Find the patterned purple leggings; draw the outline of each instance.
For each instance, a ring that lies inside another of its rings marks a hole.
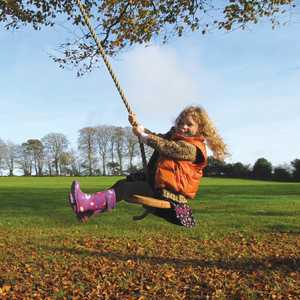
[[[171,208],[169,209],[155,209],[153,213],[158,216],[161,217],[174,224],[180,225],[189,228],[194,227],[196,224],[194,217],[193,217],[191,208],[186,204],[178,203],[171,201]]]
[[[115,190],[116,194],[117,201],[126,200],[130,199],[133,194],[137,194],[152,197],[160,197],[151,187],[147,182],[143,180],[139,180],[128,178],[116,182],[112,188]],[[171,209],[158,209],[160,208],[153,209],[153,214],[163,218],[171,223],[183,226],[190,228],[195,226],[195,220],[192,214],[191,208],[186,204],[178,203],[171,200]]]

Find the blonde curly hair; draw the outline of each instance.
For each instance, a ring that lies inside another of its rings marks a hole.
[[[219,134],[217,130],[204,108],[200,106],[189,106],[184,109],[175,120],[176,125],[189,116],[191,116],[198,125],[199,129],[198,130],[198,135],[203,136],[205,139],[209,148],[210,148],[213,153],[214,158],[224,161],[225,157],[229,155],[227,147],[222,138]]]

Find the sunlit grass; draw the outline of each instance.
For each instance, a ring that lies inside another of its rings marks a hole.
[[[0,180],[0,229],[10,231],[12,230],[34,235],[68,235],[79,236],[86,235],[107,236],[125,236],[133,238],[145,238],[149,235],[164,234],[171,236],[180,235],[199,239],[223,236],[234,233],[253,234],[260,234],[276,232],[289,232],[300,233],[300,183],[279,183],[259,181],[231,179],[203,178],[197,199],[190,202],[198,225],[192,229],[188,229],[171,224],[166,221],[150,214],[142,221],[133,221],[132,217],[143,212],[143,208],[134,204],[119,203],[117,208],[110,213],[106,213],[91,219],[89,223],[85,224],[78,223],[67,203],[67,196],[73,177],[56,177],[34,178],[17,177],[9,178],[3,176]],[[83,190],[87,192],[93,192],[108,188],[121,177],[83,177],[79,178]]]

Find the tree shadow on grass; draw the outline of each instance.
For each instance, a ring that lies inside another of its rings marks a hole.
[[[267,232],[285,233],[298,235],[299,233],[300,235],[300,226],[288,224],[274,224],[276,225],[271,225],[266,228],[268,228]]]
[[[255,198],[260,198],[264,199],[268,195],[272,196],[276,195],[280,195],[284,196],[289,195],[299,195],[300,189],[300,184],[288,184],[290,183],[282,184],[266,182],[265,184],[261,184],[253,183],[253,185],[241,185],[237,184],[229,185],[203,185],[200,190],[199,195],[201,198],[201,195],[212,196],[220,197],[228,195],[246,195],[250,200],[254,196],[258,196]]]
[[[67,200],[68,190],[63,188],[56,189],[50,188],[23,188],[1,188],[0,193],[0,215],[6,218],[16,218],[20,217],[25,218],[39,218],[50,219],[56,222],[65,222],[67,209],[71,211]]]
[[[63,224],[64,226],[68,225],[81,224],[76,217],[69,204],[68,199],[69,188],[23,188],[0,188],[0,220],[9,219],[19,220],[22,219],[23,223],[38,224],[43,224],[46,226],[56,224]],[[131,205],[132,217],[131,215],[130,220],[135,213],[139,214],[142,211],[140,205]],[[124,201],[118,208],[119,213],[123,210],[127,212],[128,207],[123,208]],[[20,225],[19,221],[15,221],[18,227]]]
[[[66,201],[67,197],[67,190],[62,188],[58,189],[48,188],[22,188],[15,189],[17,188],[9,188],[1,189],[0,192],[1,201],[0,202],[0,209],[16,209],[20,210],[29,208],[33,210],[31,211],[45,212],[52,208],[55,208],[59,205]],[[64,201],[61,200],[64,199]]]
[[[117,252],[105,252],[100,250],[84,248],[80,249],[69,248],[45,247],[47,250],[64,253],[67,252],[73,255],[102,257],[114,260],[124,261],[133,260],[137,262],[145,262],[156,266],[158,265],[167,264],[177,268],[191,267],[198,268],[217,268],[225,270],[240,271],[246,271],[250,272],[257,271],[266,271],[264,270],[272,271],[291,272],[295,272],[299,270],[300,261],[300,257],[280,257],[272,256],[261,258],[235,258],[237,259],[228,258],[228,260],[209,260],[176,258],[141,255],[127,255]]]
[[[280,217],[291,217],[300,216],[300,211],[256,211],[258,212],[248,213],[249,215],[260,216]]]

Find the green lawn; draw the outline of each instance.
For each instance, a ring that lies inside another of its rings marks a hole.
[[[145,234],[155,234],[182,235],[199,239],[216,237],[238,232],[253,234],[269,232],[289,232],[300,233],[299,219],[300,215],[300,183],[278,183],[259,181],[228,179],[220,179],[204,178],[197,198],[190,203],[199,226],[189,230],[169,223],[152,215],[141,221],[132,221],[132,217],[141,213],[144,209],[140,206],[124,203],[120,203],[114,211],[94,218],[87,224],[83,225],[78,223],[71,211],[66,200],[68,191],[73,178],[64,177],[44,178],[25,178],[21,177],[9,178],[5,177],[0,179],[0,228],[7,230],[24,230],[48,234],[67,234],[75,230],[77,234],[81,234],[113,236],[120,234],[137,239]],[[118,180],[118,177],[86,177],[80,179],[82,190],[89,192],[94,192],[108,187]]]
[[[196,228],[188,229],[171,224],[151,214],[141,221],[133,221],[132,217],[141,213],[144,209],[137,205],[120,203],[114,211],[94,217],[86,224],[78,223],[67,203],[67,194],[73,178],[68,177],[36,178],[13,177],[15,178],[0,177],[0,298],[7,299],[81,299],[207,299],[273,299],[297,299],[300,293],[296,283],[300,280],[299,268],[300,226],[300,183],[279,183],[247,180],[204,178],[198,196],[191,204],[197,223]],[[110,186],[121,177],[85,177],[80,179],[82,189],[87,192],[94,192]]]

